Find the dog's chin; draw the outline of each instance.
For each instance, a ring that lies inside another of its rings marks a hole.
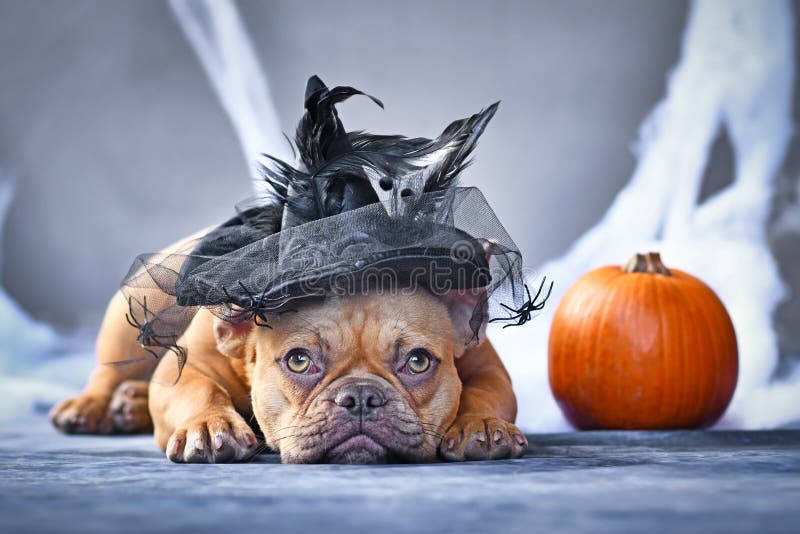
[[[373,464],[386,463],[392,461],[390,451],[384,446],[372,438],[364,434],[356,434],[346,439],[339,444],[327,451],[325,455],[325,461],[329,463],[340,464]]]

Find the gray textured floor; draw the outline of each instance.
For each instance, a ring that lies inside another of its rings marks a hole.
[[[192,532],[334,532],[359,530],[379,532],[515,532],[592,531],[704,532],[799,531],[800,519],[800,431],[753,432],[593,433],[530,436],[533,445],[526,458],[514,461],[400,466],[284,466],[267,454],[245,465],[175,465],[168,462],[149,437],[65,437],[52,432],[42,417],[4,427],[0,435],[0,532],[136,532],[171,531]]]

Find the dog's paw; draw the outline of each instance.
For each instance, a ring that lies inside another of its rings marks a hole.
[[[128,380],[119,385],[112,396],[108,409],[114,431],[118,433],[147,433],[152,432],[152,421],[148,408],[148,394],[149,382],[140,380]]]
[[[109,434],[113,432],[112,422],[108,414],[109,400],[107,396],[99,395],[83,394],[77,397],[60,402],[51,410],[49,415],[52,423],[59,431],[70,434]]]
[[[467,415],[459,417],[445,434],[440,444],[439,451],[442,458],[448,461],[483,460],[518,458],[524,454],[528,445],[527,440],[522,432],[513,424],[497,418]]]
[[[257,450],[258,442],[252,430],[242,417],[235,413],[207,414],[192,420],[174,431],[167,444],[166,451],[167,457],[175,463],[218,463],[242,461],[251,457]]]

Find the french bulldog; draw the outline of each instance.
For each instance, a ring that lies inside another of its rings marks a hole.
[[[118,292],[109,303],[97,340],[98,365],[80,396],[59,403],[51,412],[52,423],[62,432],[96,434],[154,432],[157,444],[173,462],[243,462],[264,449],[279,452],[284,463],[360,463],[483,460],[521,457],[528,447],[524,434],[514,425],[516,402],[508,373],[482,331],[476,340],[468,322],[479,293],[452,291],[440,297],[421,289],[302,300],[289,313],[279,314],[267,329],[253,322],[230,323],[201,308],[178,343],[187,349],[188,361],[179,376],[177,359],[168,354],[156,360],[136,340],[138,331],[125,320],[129,302]]]

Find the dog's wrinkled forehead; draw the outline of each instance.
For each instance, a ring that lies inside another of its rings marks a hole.
[[[438,299],[423,290],[412,293],[376,294],[318,299],[308,299],[293,307],[293,311],[282,313],[273,324],[268,336],[275,349],[289,349],[295,344],[313,344],[327,353],[338,354],[352,358],[391,353],[396,344],[431,346],[449,350],[453,343],[453,329],[446,306]]]

